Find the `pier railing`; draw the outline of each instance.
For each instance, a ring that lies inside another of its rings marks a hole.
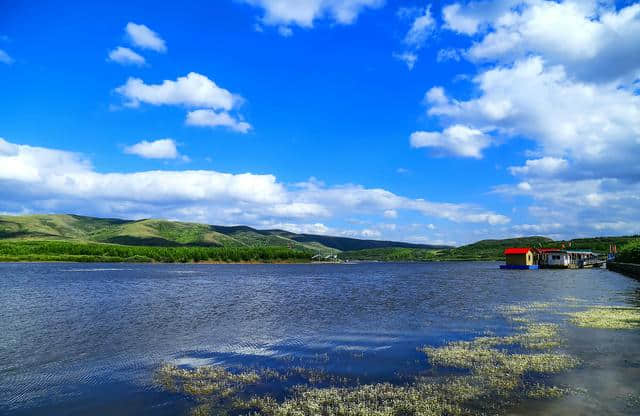
[[[571,263],[576,265],[581,268],[587,266],[600,265],[604,263],[604,260],[602,260],[597,257],[592,257],[594,258],[580,259],[572,259]]]

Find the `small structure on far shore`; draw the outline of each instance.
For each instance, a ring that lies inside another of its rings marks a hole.
[[[506,258],[506,264],[499,267],[505,269],[538,269],[538,265],[534,258],[534,252],[531,248],[525,247],[527,248],[509,248],[504,251]]]
[[[340,262],[340,260],[337,254],[333,253],[329,254],[322,254],[318,253],[312,257],[312,261],[317,262],[329,262],[336,263]]]

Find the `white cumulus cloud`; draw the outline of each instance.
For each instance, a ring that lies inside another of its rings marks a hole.
[[[527,209],[542,231],[548,232],[554,231],[564,238],[569,237],[620,234],[631,235],[640,233],[640,183],[611,178],[570,180],[549,178],[532,178],[517,185],[502,185],[495,188],[494,192],[510,196],[527,196],[535,202]],[[548,229],[549,223],[562,224],[552,229]],[[535,231],[537,228],[525,228],[520,229],[529,232]]]
[[[149,49],[163,53],[167,51],[167,48],[164,40],[155,32],[148,27],[142,24],[137,24],[132,22],[128,22],[125,28],[125,31],[129,39],[134,46],[145,49]]]
[[[522,232],[548,231],[559,237],[613,233],[637,234],[640,224],[640,174],[640,96],[638,88],[640,75],[640,1],[620,2],[593,0],[481,0],[477,1],[460,1],[444,6],[442,11],[443,27],[462,38],[456,40],[457,49],[443,49],[437,59],[467,59],[478,70],[466,91],[451,95],[441,86],[431,86],[425,97],[426,113],[444,127],[441,131],[415,132],[411,144],[439,149],[445,153],[479,158],[487,145],[498,146],[512,140],[517,140],[526,159],[507,168],[515,183],[496,186],[494,192],[532,204],[525,210],[540,226],[536,228],[523,224],[504,228],[505,235]],[[461,126],[476,134],[452,134],[452,129]],[[479,142],[477,147],[466,145]]]
[[[137,107],[142,103],[154,105],[171,105],[191,108],[196,107],[205,107],[187,112],[186,123],[193,126],[212,127],[226,127],[237,132],[246,133],[252,128],[250,124],[235,117],[229,112],[242,104],[242,98],[219,86],[215,82],[203,75],[191,71],[187,76],[179,77],[175,80],[165,80],[159,84],[147,84],[139,78],[129,78],[125,84],[114,90],[126,99],[125,106],[132,107]]]
[[[145,58],[140,55],[132,50],[125,47],[119,46],[109,52],[108,56],[108,60],[119,63],[123,65],[135,65],[140,66],[145,64]]]
[[[277,222],[307,224],[321,218],[329,219],[355,215],[371,215],[383,218],[385,212],[399,209],[413,211],[426,217],[433,217],[460,223],[506,224],[510,218],[471,204],[455,204],[407,198],[383,189],[373,189],[355,185],[326,186],[314,180],[290,186],[280,183],[274,175],[246,173],[233,174],[207,170],[116,172],[101,173],[95,170],[87,159],[79,154],[53,149],[10,143],[0,138],[0,186],[3,190],[0,211],[17,212],[28,210],[34,212],[76,212],[92,215],[171,218],[212,223],[258,225]]]
[[[119,87],[115,91],[128,99],[128,106],[138,106],[140,102],[155,105],[181,105],[191,107],[207,107],[215,109],[231,110],[237,99],[230,91],[220,87],[206,76],[193,72],[174,80],[165,80],[160,84],[147,84],[139,78],[129,78],[125,84]]]
[[[222,126],[241,133],[246,133],[251,129],[251,125],[246,122],[237,120],[228,113],[223,111],[221,112],[216,112],[212,110],[205,109],[193,110],[187,114],[186,124],[191,126],[212,127],[217,127]]]
[[[152,141],[148,141],[144,140],[133,145],[125,147],[124,152],[130,154],[137,155],[144,158],[153,159],[177,159],[180,155],[177,149],[177,146],[174,140],[169,138]]]
[[[490,1],[473,2],[463,5],[458,3],[447,6],[443,9],[443,17],[448,28],[467,35],[474,35],[486,28],[479,40],[475,41],[466,55],[474,60],[508,62],[534,54],[542,56],[551,65],[559,64],[564,66],[568,72],[585,81],[607,82],[624,78],[632,80],[640,76],[640,61],[636,58],[640,52],[640,3],[634,3],[616,10],[611,3],[592,0],[567,0],[563,1],[537,0],[522,1]]]
[[[542,157],[554,158],[530,163],[529,171],[542,164],[563,159],[573,166],[572,174],[585,177],[615,176],[640,177],[640,167],[636,155],[640,154],[640,97],[632,91],[615,84],[600,84],[588,83],[572,79],[562,66],[547,66],[541,57],[531,57],[507,66],[499,66],[480,73],[474,80],[479,92],[478,97],[465,101],[447,97],[441,88],[431,90],[427,97],[430,115],[437,116],[448,122],[463,124],[507,138],[519,135],[529,138],[536,144],[534,151]],[[524,170],[515,168],[515,173],[524,173]],[[562,173],[559,168],[554,173]]]
[[[412,133],[410,139],[411,146],[415,148],[422,148],[424,147],[437,149],[447,154],[463,157],[467,157],[479,159],[483,157],[482,151],[486,148],[491,145],[491,138],[481,131],[462,125],[453,125],[445,129],[441,132],[435,131],[436,132],[419,131]]]
[[[454,3],[443,7],[442,11],[442,15],[444,22],[444,27],[461,34],[470,35],[475,35],[488,25],[488,23],[499,18],[516,6],[528,2],[520,0],[483,0],[479,1],[472,1],[465,3]]]
[[[539,159],[527,160],[524,166],[514,166],[509,168],[510,172],[515,175],[547,176],[556,176],[557,174],[565,172],[568,168],[568,162],[564,159],[547,156]]]
[[[385,0],[240,0],[246,3],[260,8],[265,12],[261,20],[266,24],[282,26],[295,25],[308,28],[313,27],[315,20],[326,18],[341,24],[350,24],[354,22],[359,14],[366,8],[376,8],[380,7],[384,4]]]

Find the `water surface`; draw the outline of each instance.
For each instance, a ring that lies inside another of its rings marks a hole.
[[[640,282],[606,270],[499,271],[497,263],[444,262],[423,264],[207,265],[0,264],[0,414],[123,415],[187,414],[194,404],[190,397],[165,391],[153,381],[153,373],[165,362],[191,367],[209,364],[283,369],[289,366],[303,366],[355,378],[362,383],[404,383],[407,377],[432,370],[425,354],[416,349],[424,345],[438,346],[487,334],[508,335],[515,326],[499,312],[507,305],[566,302],[571,298],[590,305],[640,306]],[[582,395],[551,400],[533,400],[515,403],[508,414],[640,414],[640,329],[619,331],[578,328],[566,323],[562,315],[546,312],[545,321],[562,321],[567,341],[563,349],[584,361],[581,367],[553,376],[554,381],[581,389]]]

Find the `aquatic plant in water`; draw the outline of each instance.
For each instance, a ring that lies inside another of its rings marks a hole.
[[[522,332],[513,335],[500,337],[494,336],[487,336],[475,338],[473,341],[467,341],[457,342],[452,345],[476,347],[493,347],[501,345],[505,346],[510,345],[519,345],[524,348],[530,350],[541,350],[554,348],[559,346],[563,343],[563,339],[559,336],[559,325],[550,323],[530,323],[528,321],[518,321],[521,323],[528,323],[517,328]]]
[[[466,369],[487,387],[487,393],[503,395],[519,388],[527,389],[521,378],[527,373],[557,373],[575,367],[579,364],[579,360],[572,356],[556,352],[532,353],[514,353],[496,347],[518,344],[523,348],[529,350],[549,350],[562,344],[557,325],[542,323],[528,325],[520,327],[521,333],[514,335],[502,337],[480,337],[470,341],[453,342],[441,347],[424,347],[424,351],[433,365]]]
[[[546,386],[541,384],[537,384],[530,389],[527,393],[527,397],[533,399],[542,399],[559,398],[568,394],[572,391],[569,389],[556,386]]]
[[[233,373],[219,366],[202,366],[195,369],[188,369],[180,368],[174,365],[166,364],[157,371],[156,376],[156,381],[166,389],[173,392],[183,392],[195,397],[208,396],[223,398],[231,396],[248,385],[254,384],[261,379],[255,372]]]
[[[521,400],[555,399],[579,391],[572,387],[549,385],[545,375],[563,372],[581,364],[577,358],[557,350],[566,343],[559,323],[538,322],[539,313],[568,318],[576,326],[604,329],[627,329],[640,328],[640,308],[595,306],[581,312],[566,312],[561,309],[585,308],[587,302],[573,298],[566,298],[558,302],[536,302],[502,306],[496,310],[513,325],[516,332],[502,337],[488,330],[483,335],[467,341],[454,341],[440,347],[426,346],[420,349],[434,368],[429,377],[418,374],[405,380],[401,385],[386,382],[362,384],[356,379],[294,364],[293,356],[283,361],[287,369],[229,369],[212,365],[188,370],[167,364],[157,371],[156,380],[164,389],[189,396],[197,400],[192,415],[224,415],[307,416],[317,415],[336,416],[459,415],[496,414]],[[326,353],[314,356],[314,364],[319,365],[330,360]],[[446,368],[455,368],[463,372],[448,373]],[[280,392],[275,398],[264,391]]]
[[[466,374],[435,377],[416,376],[413,381],[400,385],[381,383],[348,385],[348,379],[332,376],[322,371],[295,367],[281,372],[270,369],[235,373],[221,367],[207,367],[190,370],[168,365],[161,368],[157,377],[168,390],[187,394],[200,401],[193,411],[194,415],[219,414],[287,416],[338,415],[342,416],[447,415],[468,415],[492,412],[518,398],[556,398],[568,392],[563,388],[524,381],[527,373],[547,374],[560,372],[580,365],[575,357],[550,350],[562,344],[558,325],[546,323],[531,323],[517,327],[517,333],[509,336],[482,336],[470,341],[456,341],[440,347],[424,347],[423,349],[432,365],[439,367],[453,367],[468,370]],[[259,383],[285,382],[293,378],[305,381],[290,388],[281,401],[267,394],[253,395],[248,388]],[[497,347],[518,345],[524,350],[547,350],[538,353],[512,352]],[[514,308],[513,313],[520,313],[521,309]]]
[[[570,313],[570,322],[579,327],[584,327],[602,329],[629,329],[640,328],[640,308],[616,307],[609,307],[601,306],[591,308],[585,311]]]

